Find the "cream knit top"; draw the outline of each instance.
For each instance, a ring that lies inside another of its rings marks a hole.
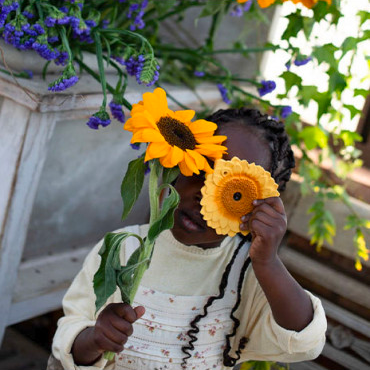
[[[87,257],[81,270],[74,280],[63,300],[65,316],[60,319],[53,343],[53,355],[61,361],[65,369],[91,369],[171,370],[180,369],[184,355],[180,348],[190,340],[185,334],[190,328],[189,324],[195,316],[203,312],[203,307],[210,295],[218,295],[218,289],[221,277],[239,242],[238,237],[225,239],[219,247],[204,250],[196,246],[187,246],[178,242],[169,230],[162,233],[157,240],[149,269],[145,272],[133,306],[142,305],[146,308],[145,315],[134,324],[134,332],[125,345],[123,352],[116,355],[115,361],[109,363],[102,358],[93,366],[78,366],[74,364],[71,349],[75,338],[85,328],[94,325],[96,319],[95,310],[95,297],[92,284],[93,277],[100,263],[99,251],[102,241],[97,244]],[[276,323],[264,294],[256,279],[251,266],[249,265],[243,286],[241,303],[235,315],[240,321],[240,325],[232,342],[233,346],[230,355],[234,356],[240,339],[244,336],[249,339],[238,363],[250,360],[267,360],[285,362],[303,361],[317,357],[320,353],[325,342],[326,319],[320,300],[307,291],[311,299],[314,311],[314,318],[306,328],[299,332],[284,329]],[[187,364],[187,369],[201,370],[214,369],[218,370],[227,369],[222,363],[226,335],[232,330],[233,322],[230,317],[230,312],[236,301],[237,283],[241,267],[247,256],[249,244],[242,247],[232,267],[224,297],[216,301],[208,308],[208,315],[197,323],[199,330],[192,355]],[[123,265],[137,246],[137,239],[132,237],[127,239],[121,250],[121,261]],[[148,225],[127,227],[125,230],[137,233],[143,237],[147,234]],[[121,301],[118,289],[105,304]]]

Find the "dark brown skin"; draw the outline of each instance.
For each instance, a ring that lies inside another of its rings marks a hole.
[[[279,245],[286,231],[287,221],[283,203],[279,197],[272,197],[262,200],[257,200],[251,213],[242,217],[240,226],[241,230],[250,230],[252,237],[252,241],[249,252],[254,272],[269,302],[274,318],[279,325],[287,329],[299,332],[309,324],[313,317],[313,309],[309,297],[284,267],[277,253]],[[104,351],[121,352],[125,343],[133,331],[132,324],[143,315],[145,311],[144,307],[140,306],[134,309],[127,304],[115,303],[107,306],[100,314],[94,327],[87,328],[76,337],[72,350],[73,357],[77,365],[91,365],[97,361]],[[175,221],[174,226],[171,230],[176,239],[186,245],[195,245],[204,249],[218,247],[226,236],[216,234],[214,229],[207,226],[200,213],[201,189],[204,183],[204,174],[188,177],[181,175],[177,179],[175,187],[181,198],[179,206],[175,213]],[[269,171],[271,159],[268,144],[251,129],[229,124],[222,127],[216,134],[228,136],[225,144],[228,149],[228,153],[223,159],[230,159],[235,156],[257,164]],[[189,223],[194,226],[189,230]]]

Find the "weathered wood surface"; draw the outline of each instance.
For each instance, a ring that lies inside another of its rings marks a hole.
[[[17,180],[15,184],[14,193],[10,201],[10,207],[5,224],[1,247],[0,270],[0,295],[2,298],[0,301],[0,338],[2,338],[5,326],[7,325],[14,288],[17,280],[17,272],[22,253],[33,203],[42,169],[46,153],[47,143],[52,134],[55,122],[53,114],[41,114],[37,112],[32,112],[30,116],[28,126],[17,173]],[[15,121],[11,122],[16,125]]]
[[[9,206],[9,203],[14,190],[14,186],[16,179],[19,161],[23,146],[24,139],[30,112],[27,108],[17,105],[14,101],[0,97],[0,156],[1,160],[0,173],[0,245],[4,230],[4,225]]]

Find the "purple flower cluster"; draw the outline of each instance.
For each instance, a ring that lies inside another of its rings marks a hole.
[[[283,119],[287,117],[293,113],[292,108],[291,106],[284,106],[283,108],[282,106],[281,112],[281,116]]]
[[[249,0],[243,5],[235,5],[230,13],[231,16],[236,17],[242,17],[244,13],[249,11],[253,2],[253,0]]]
[[[148,0],[144,0],[140,3],[135,3],[131,4],[128,11],[127,16],[128,19],[133,19],[133,23],[129,26],[131,31],[135,31],[137,29],[143,29],[145,26],[145,22],[143,21],[143,17],[145,12],[145,8],[146,8],[148,4]]]
[[[119,121],[119,122],[124,123],[125,121],[125,115],[122,108],[122,105],[114,102],[114,100],[112,100],[109,104],[110,109],[113,117]]]
[[[52,86],[49,86],[48,89],[49,91],[58,92],[63,91],[77,83],[79,79],[78,78],[77,76],[72,76],[68,78],[64,78],[62,75],[62,77],[55,81]]]
[[[86,124],[92,129],[96,129],[95,130],[99,129],[99,125],[102,125],[100,126],[104,127],[108,126],[111,122],[111,121],[108,114],[107,113],[103,107],[100,111],[91,116]]]
[[[140,55],[136,58],[132,56],[126,61],[124,61],[124,65],[126,66],[127,73],[132,76],[136,76],[137,80],[140,78],[140,73],[142,70],[144,66],[145,58],[143,55]]]
[[[302,66],[306,64],[312,60],[312,57],[308,56],[310,57],[308,57],[301,59],[295,59],[294,64],[297,66]]]
[[[205,73],[204,71],[195,70],[194,72],[194,76],[199,77],[204,77]]]
[[[219,83],[217,86],[219,90],[222,97],[222,100],[227,104],[231,104],[231,101],[228,95],[228,90],[223,84]]]
[[[0,28],[2,28],[3,27],[8,16],[10,12],[17,10],[19,6],[19,4],[17,1],[7,0],[0,0]]]
[[[160,67],[157,63],[150,59],[149,59],[145,61],[142,69],[138,70],[135,76],[138,83],[139,84],[144,84],[148,87],[151,86],[158,80],[159,76],[159,71]],[[154,67],[153,69],[153,65],[154,63]]]
[[[261,83],[262,87],[258,88],[258,89],[259,94],[261,97],[271,92],[276,89],[276,84],[274,81],[270,80],[262,80]]]
[[[130,143],[131,148],[135,150],[139,150],[140,148],[140,143]]]

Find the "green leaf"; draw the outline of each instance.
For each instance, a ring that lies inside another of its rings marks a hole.
[[[144,181],[145,167],[143,156],[129,162],[128,168],[121,185],[121,195],[123,202],[124,208],[122,216],[123,221],[128,215],[139,196]]]
[[[284,40],[288,40],[293,37],[297,36],[298,32],[304,28],[303,21],[300,10],[299,10],[295,13],[291,14],[285,17],[289,20],[289,22],[282,36],[283,41]]]
[[[166,1],[161,0],[160,0],[153,1],[154,4],[159,16],[163,16],[164,15],[175,5],[176,1],[177,0],[164,0]]]
[[[93,282],[94,290],[96,297],[96,312],[104,305],[107,300],[116,290],[116,286],[117,264],[114,260],[116,258],[116,250],[120,248],[121,243],[130,233],[124,232],[122,233],[108,233],[105,235],[103,244],[99,252],[101,259],[100,265],[94,276]]]
[[[351,119],[353,119],[357,114],[361,114],[363,112],[355,107],[356,106],[344,104],[343,107],[349,110],[350,112]]]
[[[347,52],[352,50],[356,50],[357,44],[360,40],[351,36],[349,37],[347,37],[343,42],[341,46],[342,54],[341,58],[343,58]]]
[[[306,146],[308,150],[312,150],[318,146],[321,148],[323,148],[327,147],[328,139],[325,133],[320,127],[316,126],[307,126],[300,132],[299,136],[303,139]]]
[[[294,73],[293,73],[289,71],[285,71],[279,76],[282,77],[284,79],[286,88],[286,92],[290,91],[290,89],[294,86],[301,86],[302,80],[302,78]]]
[[[319,1],[312,9],[314,13],[314,19],[317,23],[318,22],[324,18],[328,13],[328,4],[322,1]]]
[[[356,96],[360,95],[364,97],[366,99],[369,93],[369,91],[365,89],[355,89],[354,92],[354,96]]]
[[[336,91],[337,92],[341,92],[347,87],[347,83],[344,75],[340,73],[337,71],[329,71],[330,78],[329,79],[329,91],[332,92]]]
[[[315,19],[310,17],[303,17],[303,29],[306,39],[309,40],[313,27],[315,23]]]
[[[356,142],[360,141],[360,143],[363,139],[361,135],[356,132],[353,132],[349,130],[343,130],[339,133],[338,137],[343,140],[345,146],[353,146],[355,143]]]
[[[171,190],[169,195],[164,201],[158,219],[154,221],[150,228],[148,232],[148,239],[153,242],[159,234],[164,230],[169,229],[173,226],[174,220],[174,212],[178,205],[180,199],[179,195],[173,186],[169,185],[170,190]]]
[[[314,98],[314,99],[318,104],[318,111],[317,115],[318,119],[324,114],[328,112],[328,109],[331,105],[331,101],[332,97],[330,93],[328,92],[324,92],[326,93],[317,93]]]
[[[315,47],[312,54],[315,56],[319,63],[320,64],[324,62],[328,63],[330,66],[336,70],[338,69],[338,62],[334,55],[334,54],[338,49],[338,47],[337,47],[330,43],[331,44],[326,44],[322,46]]]
[[[203,8],[203,9],[198,18],[206,17],[212,15],[213,15],[220,11],[225,5],[227,1],[228,0],[220,0],[216,1],[212,0],[208,0]]]
[[[175,166],[177,167],[167,168],[164,167],[163,170],[162,180],[164,184],[172,184],[172,183],[178,176],[180,172],[179,167]]]
[[[310,101],[318,94],[317,88],[316,86],[312,86],[308,85],[310,86],[302,86],[300,87],[298,92],[299,96],[300,97],[299,102],[306,107],[308,106]]]

